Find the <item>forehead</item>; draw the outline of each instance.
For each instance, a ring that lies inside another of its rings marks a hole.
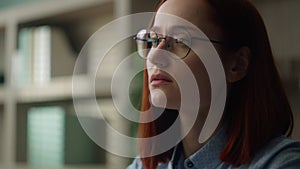
[[[185,1],[181,0],[167,0],[159,9],[155,18],[154,25],[156,27],[162,27],[162,29],[170,28],[176,25],[191,27],[195,26],[208,35],[213,34],[214,34],[215,37],[220,31],[218,31],[218,27],[216,27],[214,22],[213,19],[211,19],[214,14],[214,11],[206,1],[202,0],[189,0]],[[182,22],[182,19],[183,19],[189,22],[186,23]]]
[[[186,1],[180,0],[167,0],[159,9],[157,12],[160,13],[162,13],[174,15],[187,20],[193,23],[195,25],[198,19],[195,18],[197,18],[201,19],[201,20],[205,18],[205,7],[204,2],[203,2],[200,0],[190,0]]]

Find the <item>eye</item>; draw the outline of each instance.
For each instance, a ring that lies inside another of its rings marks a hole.
[[[149,45],[150,43],[152,47],[157,47],[159,42],[157,41],[159,41],[158,38],[149,38],[148,41]]]
[[[152,44],[152,47],[157,47],[159,43],[159,39],[157,35],[154,31],[150,31],[149,35],[148,42]]]

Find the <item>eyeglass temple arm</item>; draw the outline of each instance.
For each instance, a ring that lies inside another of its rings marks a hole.
[[[211,39],[201,38],[197,37],[193,37],[193,39],[195,39],[205,41],[212,42],[210,43],[224,44],[224,42],[222,41]]]

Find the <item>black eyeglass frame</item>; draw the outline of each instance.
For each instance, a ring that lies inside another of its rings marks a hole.
[[[227,44],[222,41],[213,39],[209,39],[197,37],[191,37],[191,43],[193,39],[204,41],[205,41],[213,43],[222,45],[226,45]],[[145,39],[139,38],[137,35],[137,34],[132,38],[137,41],[137,40],[146,42],[153,43],[153,41],[149,41],[147,40],[152,39],[154,38]],[[158,46],[161,42],[163,40],[167,40],[167,37],[161,37],[157,36],[157,42],[156,46]],[[191,48],[192,47],[188,46],[189,48],[187,52],[184,57],[178,57],[179,59],[183,59],[187,57],[191,50]],[[147,59],[147,57],[140,56],[143,57],[141,58]]]

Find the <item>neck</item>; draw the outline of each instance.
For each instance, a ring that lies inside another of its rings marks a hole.
[[[205,114],[205,117],[201,117],[201,116],[202,115],[198,116],[196,121],[192,128],[189,130],[187,134],[182,141],[184,152],[185,157],[189,157],[190,156],[203,147],[210,139],[212,137],[221,129],[223,122],[223,120],[222,120],[214,132],[206,142],[202,143],[201,143],[197,140],[199,140],[200,133],[205,122],[206,116]],[[182,131],[186,131],[184,128]]]
[[[206,144],[204,143],[200,144],[198,141],[198,139],[199,135],[197,131],[192,131],[187,134],[187,135],[182,141],[184,152],[184,156],[187,157],[191,156],[193,154],[200,149]]]

